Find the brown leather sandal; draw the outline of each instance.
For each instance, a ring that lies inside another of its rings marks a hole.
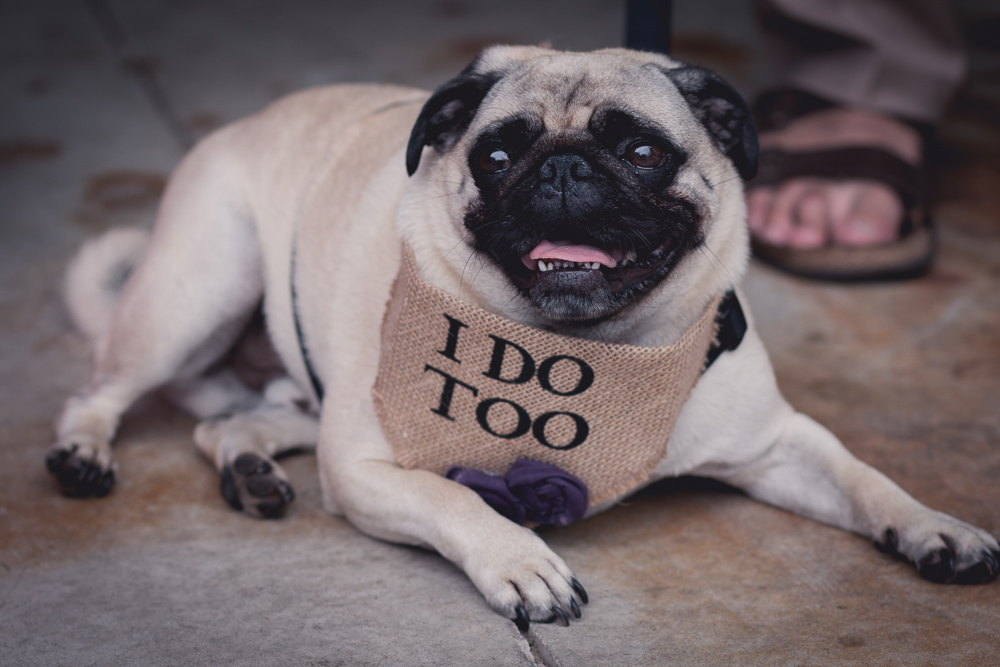
[[[752,237],[751,248],[756,257],[769,264],[799,276],[830,281],[882,281],[912,278],[925,273],[931,266],[936,248],[936,236],[928,216],[926,179],[923,171],[882,149],[858,146],[826,150],[789,152],[772,149],[762,150],[758,175],[748,183],[747,188],[770,186],[795,178],[814,177],[836,180],[859,179],[878,181],[892,188],[901,199],[905,211],[896,240],[890,243],[864,246],[828,245],[816,248],[796,248],[774,245]],[[759,129],[763,131],[780,128],[795,118],[835,105],[799,90],[764,94],[755,106],[755,114]],[[918,126],[918,130],[926,139],[928,132],[926,127]]]

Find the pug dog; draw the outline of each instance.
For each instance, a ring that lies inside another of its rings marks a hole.
[[[667,346],[679,340],[717,296],[737,286],[748,266],[743,184],[756,170],[757,138],[746,104],[718,75],[655,54],[616,49],[577,54],[534,47],[492,47],[434,93],[388,85],[338,85],[297,93],[206,138],[183,160],[170,181],[151,237],[135,231],[116,232],[85,247],[68,272],[68,303],[77,323],[96,340],[94,379],[66,403],[46,465],[66,494],[107,495],[118,472],[110,446],[121,415],[138,397],[158,387],[200,419],[195,443],[220,471],[222,494],[233,506],[256,516],[278,516],[294,494],[275,456],[294,447],[316,446],[325,508],[375,538],[434,549],[463,570],[493,608],[526,630],[529,623],[577,617],[588,596],[570,568],[534,531],[502,516],[471,488],[430,470],[401,467],[376,414],[371,390],[380,366],[380,330],[405,243],[424,281],[461,301],[513,322],[573,338],[646,347]],[[1000,545],[991,534],[921,505],[883,475],[853,457],[830,431],[788,405],[777,388],[768,357],[747,311],[746,332],[701,374],[682,407],[661,461],[630,492],[665,476],[692,474],[718,479],[764,502],[867,537],[880,548],[912,562],[930,581],[963,583],[990,582],[1000,571]],[[261,309],[280,370],[260,391],[247,384],[229,362]],[[586,510],[592,514],[613,505],[623,494]]]

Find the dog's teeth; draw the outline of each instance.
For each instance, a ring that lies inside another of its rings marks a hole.
[[[539,259],[537,267],[539,271],[545,272],[560,269],[569,269],[580,268],[592,270],[599,270],[601,266],[600,262],[581,262],[558,260],[554,260],[549,262]]]
[[[637,261],[637,253],[633,250],[631,250],[626,254],[625,261],[629,262],[633,262]]]

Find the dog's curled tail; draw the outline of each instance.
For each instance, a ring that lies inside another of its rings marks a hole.
[[[128,278],[144,254],[150,238],[150,232],[140,228],[115,228],[84,244],[69,264],[64,281],[64,296],[68,311],[76,328],[94,341],[98,340],[110,326],[119,297]]]

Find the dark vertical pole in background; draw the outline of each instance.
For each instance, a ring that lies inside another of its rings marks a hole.
[[[627,48],[669,54],[671,43],[671,32],[672,0],[627,0],[627,7],[625,44]]]

